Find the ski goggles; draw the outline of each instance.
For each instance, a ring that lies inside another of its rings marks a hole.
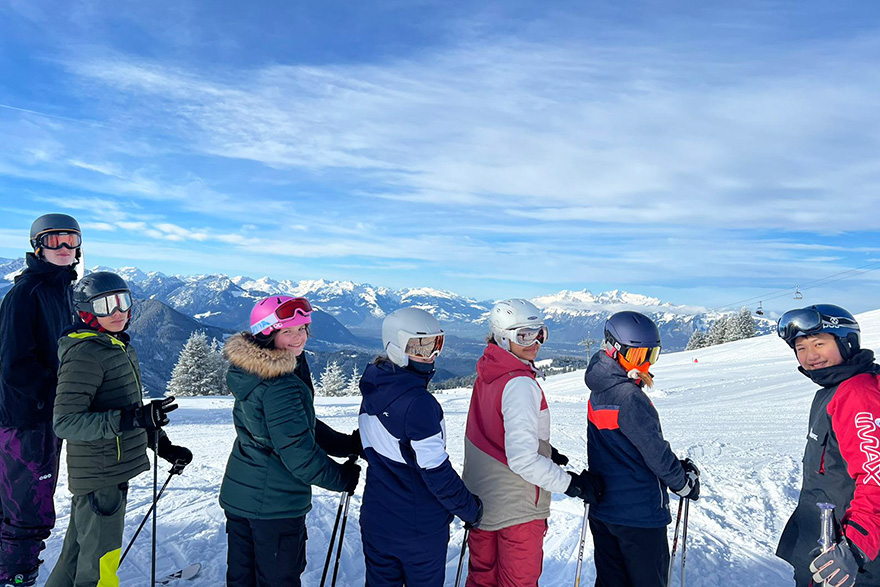
[[[302,297],[297,297],[284,302],[275,308],[274,312],[259,322],[251,326],[251,333],[256,334],[268,329],[279,329],[283,328],[283,323],[293,318],[298,315],[308,319],[313,310],[307,299]]]
[[[37,238],[37,242],[40,248],[51,250],[58,250],[62,248],[66,248],[71,250],[75,250],[81,246],[81,234],[76,232],[49,232],[41,235]]]
[[[817,310],[810,308],[789,310],[781,316],[777,322],[777,332],[778,336],[790,343],[798,337],[821,333],[827,329],[848,328],[858,327],[855,322],[844,317],[827,317]]]
[[[443,348],[445,337],[443,333],[438,335],[419,337],[415,337],[409,338],[404,351],[406,355],[421,358],[435,358],[440,354]]]
[[[510,329],[513,335],[509,338],[518,345],[526,347],[530,346],[536,343],[543,345],[547,340],[549,336],[549,330],[545,325],[541,324],[540,326],[528,326]]]
[[[661,350],[661,346],[653,347],[624,347],[619,352],[627,363],[638,366],[645,363],[656,364]]]
[[[117,311],[126,312],[132,307],[132,299],[129,292],[118,292],[91,299],[90,301],[91,313],[99,317],[106,317],[111,315]]]

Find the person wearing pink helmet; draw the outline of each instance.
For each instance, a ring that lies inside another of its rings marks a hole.
[[[227,517],[227,586],[258,587],[300,586],[300,576],[305,568],[306,513],[311,509],[311,485],[335,491],[355,492],[361,468],[350,460],[341,465],[329,456],[346,456],[361,452],[358,434],[346,435],[334,431],[316,419],[314,397],[308,370],[296,367],[305,364],[303,351],[309,335],[312,307],[306,299],[286,296],[272,296],[259,301],[251,312],[250,330],[231,337],[225,345],[224,352],[230,363],[227,381],[235,400],[233,411],[236,438],[222,482],[219,501]]]

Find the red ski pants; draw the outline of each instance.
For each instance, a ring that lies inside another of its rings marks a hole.
[[[470,552],[466,587],[537,587],[542,570],[543,552],[543,540],[547,530],[547,521],[542,519],[509,527],[496,531],[487,531],[476,529],[470,531],[468,545]]]

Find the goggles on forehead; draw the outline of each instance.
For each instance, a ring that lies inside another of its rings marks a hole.
[[[406,355],[422,358],[435,358],[440,354],[444,345],[445,336],[442,334],[437,335],[409,338],[404,351]]]
[[[259,322],[251,326],[251,332],[255,334],[259,333],[268,328],[279,329],[283,328],[283,322],[289,320],[297,315],[308,317],[312,313],[313,309],[307,299],[302,297],[297,297],[284,302],[277,307],[274,312]]]
[[[39,247],[50,250],[58,250],[62,248],[72,249],[78,249],[81,245],[81,237],[80,233],[74,232],[48,232],[39,236],[37,240]]]
[[[806,308],[787,311],[777,320],[777,335],[790,343],[798,337],[816,334],[824,331],[857,327],[855,322],[845,317],[825,316],[816,309]]]
[[[622,346],[619,352],[627,363],[638,366],[645,363],[656,364],[661,350],[661,346],[653,347],[630,347]]]
[[[520,346],[530,346],[537,342],[542,345],[547,341],[549,334],[548,328],[542,324],[539,326],[528,326],[511,329],[513,336],[509,338]]]
[[[131,296],[129,292],[116,292],[90,300],[91,309],[91,313],[99,317],[107,317],[117,311],[126,312],[131,308],[132,304]]]

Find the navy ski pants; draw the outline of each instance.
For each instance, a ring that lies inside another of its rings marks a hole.
[[[227,587],[300,587],[301,583],[300,577],[306,566],[306,546],[307,534],[304,516],[294,518],[272,519],[263,520],[244,518],[226,512],[226,528],[228,545],[227,556]]]
[[[595,587],[666,587],[670,556],[668,546],[666,527],[652,528],[642,528],[605,523],[591,517],[589,522],[594,544],[594,557],[597,575]]]
[[[365,587],[400,587],[404,585],[411,587],[442,587],[445,579],[446,558],[449,535],[448,527],[441,532],[422,536],[401,538],[375,535],[368,532],[361,527],[362,539],[366,570]]]
[[[61,442],[54,433],[49,422],[25,429],[0,427],[0,578],[30,571],[38,566],[40,553],[45,547],[45,542],[55,524],[54,494],[59,470],[59,457]]]

